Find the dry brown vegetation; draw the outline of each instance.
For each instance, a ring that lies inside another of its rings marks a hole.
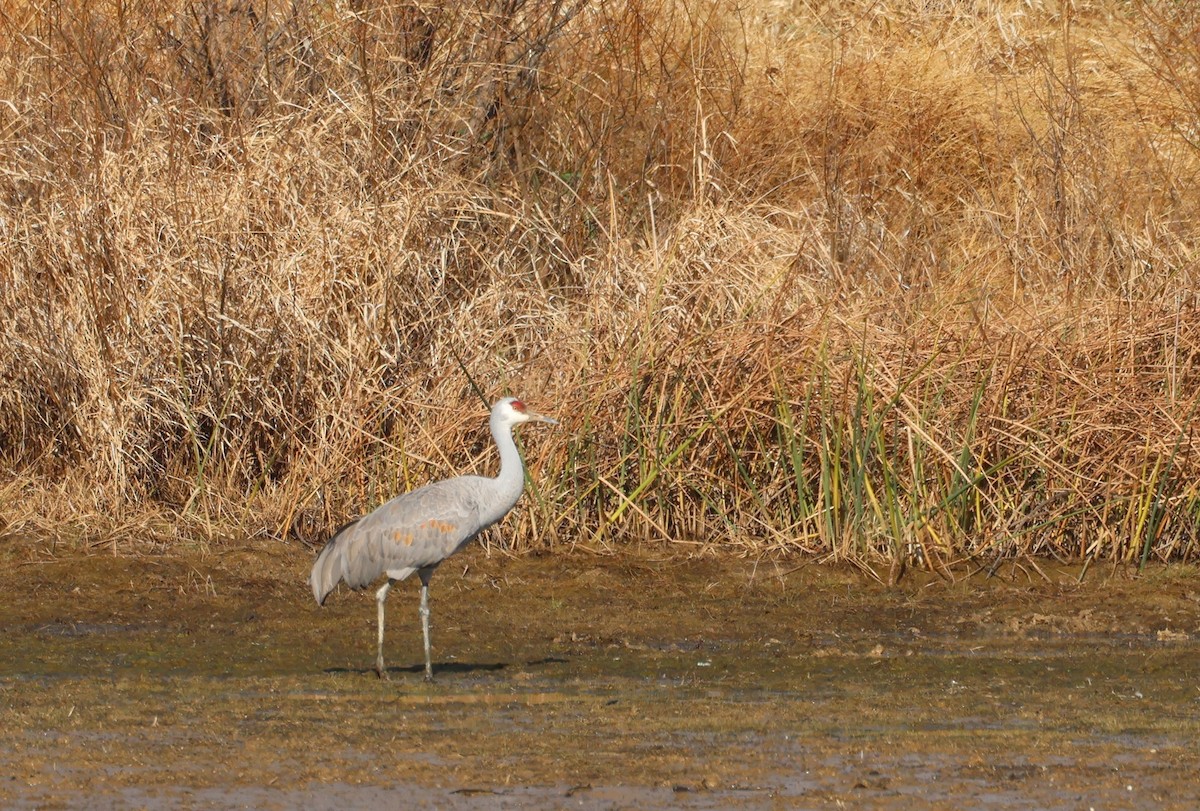
[[[505,533],[518,548],[615,547],[641,539],[750,552],[785,550],[870,562],[1050,555],[1116,560],[1196,558],[1200,516],[1200,437],[1196,437],[1200,132],[1200,13],[1187,3],[883,0],[715,3],[692,0],[470,0],[464,4],[224,0],[25,0],[0,13],[0,457],[0,527],[133,550],[137,540],[265,533],[316,542],[340,519],[430,478],[494,466],[479,398],[516,392],[565,421],[563,430],[525,435],[534,488]]]

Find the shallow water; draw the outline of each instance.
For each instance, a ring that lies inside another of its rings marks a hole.
[[[9,548],[0,564],[0,716],[10,744],[0,751],[0,805],[6,808],[374,808],[395,806],[443,808],[1198,808],[1200,579],[1194,568],[1174,567],[1136,578],[1123,571],[1092,572],[1081,587],[1073,570],[952,583],[914,577],[889,590],[854,572],[795,564],[570,557],[507,559],[476,550],[438,571],[432,589],[436,683],[423,683],[415,584],[394,589],[388,603],[388,680],[374,678],[374,595],[339,591],[322,610],[313,605],[304,579],[310,556],[279,544],[164,557],[48,559],[32,543]]]

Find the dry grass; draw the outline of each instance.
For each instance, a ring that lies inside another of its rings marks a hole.
[[[431,3],[29,2],[0,14],[0,294],[5,352],[0,358],[0,526],[132,550],[134,540],[270,534],[316,542],[340,519],[428,479],[494,465],[478,396],[515,392],[564,419],[564,430],[525,436],[535,489],[506,531],[517,548],[613,547],[643,539],[756,553],[783,549],[863,562],[942,564],[972,556],[1049,555],[1095,559],[1196,558],[1200,522],[1200,437],[1195,437],[1200,314],[1196,305],[1200,150],[1200,13],[1179,2],[767,2],[478,0],[455,12]]]

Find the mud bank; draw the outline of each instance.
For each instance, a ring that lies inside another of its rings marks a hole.
[[[376,808],[398,804],[421,808],[1097,808],[1200,808],[1200,664],[1200,576],[1194,567],[1162,568],[1135,577],[1127,570],[1093,569],[1080,585],[1077,570],[1002,568],[1000,578],[947,581],[916,576],[888,589],[853,571],[790,562],[690,561],[580,556],[510,559],[477,550],[444,566],[432,583],[435,684],[423,683],[415,585],[403,584],[389,598],[388,680],[372,674],[375,612],[372,593],[337,592],[318,610],[306,586],[307,553],[273,544],[163,556],[50,558],[33,543],[13,543],[0,562],[0,718],[9,744],[0,751],[0,805],[6,808]]]

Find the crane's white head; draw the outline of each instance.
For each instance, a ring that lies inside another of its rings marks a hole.
[[[537,413],[525,405],[520,399],[513,397],[507,397],[498,401],[491,410],[491,421],[494,426],[513,426],[524,423],[534,421],[557,425],[558,421],[554,419]]]

